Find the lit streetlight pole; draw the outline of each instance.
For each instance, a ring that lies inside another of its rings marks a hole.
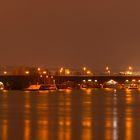
[[[111,71],[109,67],[107,65],[105,69],[107,74],[110,75],[111,73]]]

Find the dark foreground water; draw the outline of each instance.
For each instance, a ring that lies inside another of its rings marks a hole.
[[[140,91],[136,90],[128,91],[130,90],[119,90],[115,93],[111,90],[75,90],[71,91],[66,89],[65,91],[45,92],[30,92],[16,91],[0,92],[0,140],[139,140],[140,138]]]

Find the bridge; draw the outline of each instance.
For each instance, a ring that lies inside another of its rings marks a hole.
[[[138,82],[139,81],[140,83],[140,76],[118,76],[114,75],[116,76],[113,75],[109,76],[99,75],[95,76],[97,75],[93,76],[54,76],[54,80],[55,79],[57,84],[61,84],[65,82],[69,81],[79,84],[84,80],[86,81],[90,80],[94,81],[98,81],[99,84],[102,84],[111,80],[113,80],[121,84],[127,81],[134,81],[134,80]]]
[[[136,80],[134,81],[140,82],[140,76],[108,76],[104,76],[100,75],[96,76],[53,76],[45,77],[47,76],[42,77],[35,75],[0,75],[0,81],[7,89],[20,90],[25,88],[32,84],[34,84],[51,83],[55,81],[56,84],[62,84],[69,81],[75,83],[75,84],[79,84],[82,83],[83,80],[87,81],[90,80],[94,81],[98,81],[99,84],[102,84],[110,80],[113,80],[121,84],[125,82],[126,80],[129,81]]]
[[[35,84],[37,82],[37,78],[36,76],[32,76],[18,75],[0,75],[0,82],[3,83],[3,84],[6,89],[17,90],[23,89],[27,87],[31,84]]]

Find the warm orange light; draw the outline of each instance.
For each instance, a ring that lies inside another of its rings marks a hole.
[[[87,73],[88,75],[91,74],[91,71],[88,70]]]
[[[106,68],[106,71],[110,70],[109,69],[108,65]]]
[[[112,73],[110,72],[112,71],[108,70],[108,74]]]
[[[7,71],[4,71],[5,76],[7,73]]]
[[[128,75],[132,75],[132,72],[130,71],[126,71],[127,76]]]
[[[135,78],[134,80],[133,78],[132,82],[136,82]]]
[[[62,66],[60,69],[60,73],[62,73],[64,69]]]
[[[92,79],[88,79],[88,82],[92,82]]]
[[[25,71],[25,74],[29,75],[27,74],[31,73],[29,71]]]
[[[39,71],[42,69],[40,68],[36,69]]]
[[[70,75],[70,70],[66,70],[66,74],[69,75]]]
[[[98,82],[98,80],[95,80],[95,82]]]
[[[131,71],[133,68],[130,66],[127,68]]]
[[[88,69],[85,67],[83,67],[83,70],[86,71]]]
[[[43,74],[46,74],[48,72],[44,71],[43,70]]]

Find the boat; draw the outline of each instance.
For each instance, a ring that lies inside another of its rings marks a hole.
[[[40,89],[40,85],[30,85],[29,87],[24,90],[28,91],[38,91]]]
[[[86,89],[87,87],[87,85],[83,84],[81,84],[80,87],[82,89]]]
[[[128,87],[128,89],[138,89],[138,85],[136,84],[130,84]]]
[[[34,91],[47,90],[56,90],[57,88],[55,84],[41,84],[37,85],[31,85],[27,88],[24,90],[29,91]]]
[[[69,87],[65,84],[57,84],[56,87],[57,85],[57,89],[67,89]]]
[[[44,84],[40,86],[39,90],[57,90],[57,88],[55,84],[48,84],[50,85],[46,84]]]

